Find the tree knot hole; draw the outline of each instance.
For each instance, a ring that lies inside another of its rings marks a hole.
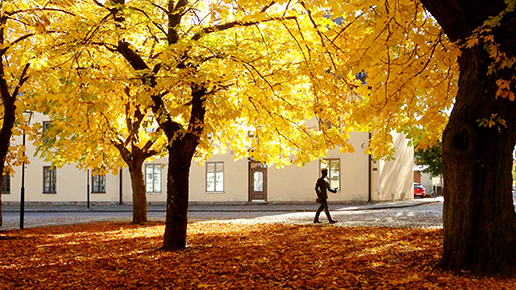
[[[464,127],[460,127],[457,131],[453,139],[453,146],[458,149],[461,150],[466,150],[469,145],[470,139],[470,132]]]

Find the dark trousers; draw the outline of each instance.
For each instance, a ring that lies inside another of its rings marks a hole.
[[[316,212],[316,214],[314,220],[314,221],[318,221],[320,213],[324,209],[326,215],[329,221],[333,221],[332,220],[328,207],[327,202],[327,200],[321,200],[320,206],[319,207]]]

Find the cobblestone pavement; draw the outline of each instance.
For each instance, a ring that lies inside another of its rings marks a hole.
[[[329,203],[330,210],[333,218],[339,220],[336,226],[343,226],[408,227],[442,227],[442,198],[436,198],[387,203],[375,203],[349,204]],[[209,222],[218,221],[242,223],[272,223],[311,224],[318,204],[312,203],[298,203],[260,204],[238,203],[236,204],[192,204],[189,208],[189,222]],[[27,208],[24,215],[24,228],[47,226],[51,226],[110,221],[130,222],[132,218],[131,206],[93,206],[87,211],[84,206],[73,205],[65,206],[40,206],[34,205]],[[0,231],[18,229],[20,219],[19,206],[6,205],[3,211],[3,224]],[[148,210],[148,220],[153,221],[165,221],[165,210],[164,205],[149,205]],[[323,225],[328,223],[323,212],[320,219]]]
[[[395,208],[373,209],[359,209],[351,210],[341,209],[330,206],[330,211],[333,218],[340,221],[334,225],[340,226],[361,227],[385,227],[408,228],[420,227],[429,228],[442,227],[442,203],[433,203],[431,204],[423,204],[412,207]],[[277,213],[272,213],[254,216],[254,217],[234,215],[230,217],[222,215],[217,220],[224,220],[228,222],[249,223],[279,223],[302,224],[310,224],[313,222],[316,206],[309,212]],[[321,213],[320,220],[324,226],[327,222],[325,214]],[[195,215],[189,215],[195,219]],[[213,219],[218,217],[212,215]]]

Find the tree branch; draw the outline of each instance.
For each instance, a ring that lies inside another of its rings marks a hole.
[[[192,40],[199,40],[203,36],[210,33],[224,31],[236,27],[244,27],[253,26],[257,24],[269,22],[274,21],[278,21],[291,20],[298,19],[294,16],[290,16],[286,17],[275,17],[264,20],[247,22],[237,21],[230,22],[220,25],[212,26],[203,28],[200,32],[197,32],[193,37],[192,35]]]
[[[179,0],[175,6],[173,0],[169,0],[168,5],[168,27],[167,31],[168,31],[167,35],[169,44],[176,44],[179,40],[179,35],[175,29],[180,24],[183,13],[183,9],[187,4],[187,0]]]
[[[24,68],[20,76],[20,80],[16,86],[12,94],[11,98],[16,98],[19,92],[19,90],[23,84],[31,77],[27,76],[27,72],[31,64],[29,61],[24,67]]]

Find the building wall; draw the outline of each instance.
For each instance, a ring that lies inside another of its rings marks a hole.
[[[428,173],[421,173],[421,178],[420,182],[421,184],[425,189],[427,194],[431,194],[433,190],[432,179]]]
[[[228,201],[232,202],[237,201],[248,201],[248,160],[233,160],[234,155],[231,151],[223,155],[217,155],[206,161],[209,162],[224,162],[224,179],[223,192],[206,192],[206,167],[194,162],[191,167],[190,172],[190,184],[189,188],[190,192],[190,201]]]
[[[389,161],[377,161],[378,170],[374,177],[377,178],[378,187],[372,197],[372,200],[377,201],[389,201],[413,199],[413,185],[414,181],[413,172],[414,148],[408,145],[408,141],[403,134],[393,134],[394,145],[396,149],[393,160]]]
[[[330,200],[339,201],[378,201],[400,200],[413,198],[413,148],[407,145],[407,140],[401,135],[395,135],[396,152],[394,161],[385,162],[381,161],[369,163],[370,157],[363,152],[368,143],[369,133],[352,133],[350,139],[356,151],[353,155],[348,153],[342,154],[336,149],[329,152],[326,158],[338,159],[340,163],[340,180],[339,191],[335,194],[330,194]],[[26,202],[86,202],[88,196],[87,185],[89,181],[91,190],[91,174],[79,170],[72,164],[57,169],[56,193],[43,193],[43,167],[52,165],[50,163],[34,157],[34,148],[29,144],[26,150],[31,162],[26,166],[25,179]],[[223,162],[224,168],[223,191],[207,193],[206,188],[206,166],[193,162],[190,171],[189,200],[195,202],[249,202],[249,160],[233,160],[234,156],[231,151],[225,154],[213,156],[206,162]],[[314,189],[320,170],[320,160],[315,160],[302,167],[293,166],[280,169],[273,167],[267,169],[267,201],[273,202],[290,201],[314,201],[316,196]],[[128,169],[124,168],[118,174],[106,174],[106,193],[89,193],[90,202],[127,203],[132,202],[132,193],[130,175]],[[161,192],[146,195],[149,203],[166,202],[166,194],[167,158],[150,160],[144,164],[144,173],[146,164],[161,164]],[[15,176],[11,178],[11,194],[2,194],[2,202],[20,202],[21,167],[17,167]],[[36,115],[33,122],[42,122],[45,118],[41,115]],[[20,136],[14,142],[21,142]]]

